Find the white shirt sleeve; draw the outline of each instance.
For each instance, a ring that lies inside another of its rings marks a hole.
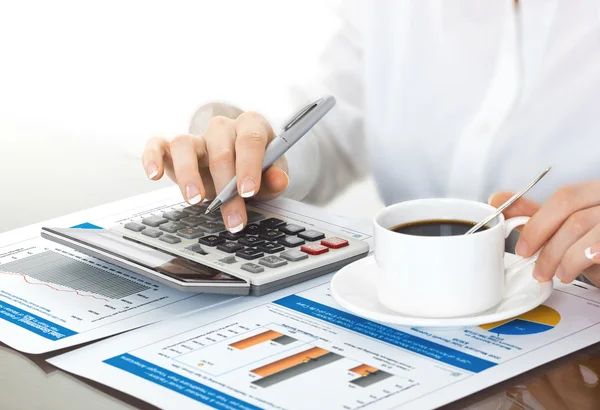
[[[283,195],[289,198],[317,204],[322,204],[330,200],[353,182],[368,174],[369,169],[364,138],[363,113],[363,67],[360,31],[357,21],[352,16],[358,15],[359,7],[346,1],[340,9],[340,27],[329,42],[321,57],[318,76],[305,84],[291,88],[291,101],[297,109],[326,94],[332,94],[336,99],[336,105],[309,133],[302,138],[286,153],[289,169],[290,184]],[[200,107],[193,116],[189,129],[190,133],[198,135],[202,133],[212,117],[220,114],[235,119],[243,110],[231,105],[219,103],[210,103]]]
[[[353,2],[345,2],[340,8],[340,27],[329,42],[322,55],[319,66],[319,75],[309,86],[293,88],[292,95],[298,106],[308,103],[325,94],[333,95],[337,102],[333,109],[304,137],[286,154],[290,171],[290,185],[283,195],[294,199],[317,204],[326,203],[354,182],[366,176],[370,168],[368,162],[364,131],[364,112],[363,52],[359,18],[360,8]]]

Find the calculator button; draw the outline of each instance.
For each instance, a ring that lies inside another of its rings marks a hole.
[[[259,221],[265,219],[265,216],[261,213],[250,210],[247,210],[247,219],[248,223],[258,222]]]
[[[268,267],[273,268],[279,267],[287,264],[286,260],[280,257],[272,255],[259,259],[258,263]]]
[[[197,216],[189,216],[184,218],[183,218],[179,221],[183,224],[190,227],[195,227],[205,222],[204,220]]]
[[[284,250],[285,249],[282,245],[275,243],[265,243],[263,244],[257,245],[257,249],[270,254],[279,252]]]
[[[159,229],[166,232],[171,233],[175,233],[179,230],[185,228],[186,226],[180,223],[176,222],[167,222],[167,223],[160,225]]]
[[[144,230],[143,229],[142,234],[153,238],[156,238],[162,235],[164,233],[158,230],[148,228]]]
[[[225,242],[225,239],[216,235],[209,235],[199,238],[198,242],[205,245],[210,246],[216,246],[220,244]]]
[[[177,233],[177,235],[187,239],[194,239],[198,238],[203,235],[205,235],[203,231],[196,227],[190,227],[179,230]]]
[[[174,211],[170,211],[163,213],[163,217],[171,221],[178,221],[186,216],[185,212],[180,211],[172,210]]]
[[[269,228],[273,229],[283,225],[286,223],[282,220],[277,218],[271,217],[273,218],[268,218],[260,222],[260,225]]]
[[[163,241],[170,244],[176,244],[182,241],[181,240],[180,238],[173,235],[167,234],[160,236],[159,240]]]
[[[304,240],[295,236],[287,236],[287,237],[279,239],[278,242],[280,244],[287,247],[295,247],[306,244]]]
[[[267,240],[274,241],[281,238],[285,237],[285,233],[275,230],[267,230],[269,231],[261,232],[258,237]]]
[[[250,224],[248,225],[247,225],[243,232],[247,235],[257,235],[265,230],[256,224]]]
[[[169,221],[161,216],[153,215],[155,216],[150,216],[142,219],[142,223],[149,226],[153,227],[157,227],[162,224],[167,222]]]
[[[321,232],[314,230],[307,230],[298,234],[299,237],[308,241],[314,241],[322,239],[326,238],[325,237],[325,235]]]
[[[191,215],[196,216],[202,215],[206,210],[206,206],[200,205],[192,205],[194,206],[189,206],[183,209],[183,212],[185,212]]]
[[[129,230],[131,230],[135,232],[140,232],[147,228],[143,225],[134,222],[130,222],[126,224],[125,223],[124,227]]]
[[[246,263],[241,265],[241,269],[248,271],[252,273],[260,273],[264,271],[264,267],[261,266],[257,264],[251,263]]]
[[[308,244],[301,247],[300,250],[311,255],[317,255],[325,253],[329,251],[329,248],[317,243],[310,243],[312,244]]]
[[[237,241],[242,245],[249,246],[256,246],[264,243],[265,241],[257,237],[253,236],[247,236],[249,237],[241,238]]]
[[[237,262],[236,258],[232,255],[229,255],[219,260],[220,262],[228,264],[232,264]]]
[[[309,258],[307,254],[296,249],[291,249],[281,253],[280,256],[281,257],[289,261],[295,262],[298,261]]]
[[[335,249],[344,247],[349,245],[348,241],[344,239],[336,237],[331,237],[323,240],[321,242],[322,245]]]
[[[228,243],[223,243],[217,246],[217,249],[228,253],[234,253],[244,248],[244,246],[239,244],[240,243],[232,242],[226,242]]]
[[[221,212],[213,212],[209,214],[202,214],[201,217],[202,218],[206,221],[211,222],[223,222],[222,216]]]
[[[245,237],[245,233],[243,231],[241,232],[234,233],[227,231],[223,231],[221,232],[220,232],[219,236],[223,237],[228,240],[235,241],[241,238]]]
[[[197,244],[193,244],[185,248],[186,249],[195,253],[202,255],[207,255],[208,253],[199,245],[201,244],[195,243]]]
[[[245,249],[237,251],[236,256],[246,259],[250,260],[262,257],[264,256],[264,253],[256,249],[250,248],[245,248]]]
[[[279,230],[280,231],[285,233],[289,235],[295,235],[301,232],[305,231],[305,228],[299,225],[293,224],[289,224],[278,228]]]
[[[216,233],[225,230],[225,225],[221,223],[217,222],[206,222],[202,224],[197,227],[207,233]]]

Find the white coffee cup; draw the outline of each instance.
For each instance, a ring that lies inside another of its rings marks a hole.
[[[538,254],[507,267],[504,263],[505,249],[505,240],[513,229],[526,223],[530,217],[518,217],[505,220],[502,214],[487,224],[488,229],[465,235],[432,237],[411,235],[390,231],[391,227],[412,222],[443,219],[479,222],[497,209],[484,203],[460,199],[434,198],[402,202],[384,208],[374,217],[374,229],[375,259],[381,271],[378,287],[379,300],[386,307],[399,313],[410,316],[443,318],[473,315],[490,309],[501,301],[506,281],[513,275],[536,260]]]

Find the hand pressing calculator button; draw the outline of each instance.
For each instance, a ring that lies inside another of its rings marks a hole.
[[[246,236],[244,232],[232,233],[228,231],[223,231],[219,233],[219,236],[221,236],[228,240],[233,241],[235,241]]]
[[[325,253],[329,251],[329,248],[326,247],[317,243],[310,243],[312,244],[308,244],[301,247],[300,250],[311,255],[319,255]]]
[[[221,211],[205,216],[206,204],[190,205],[186,203],[165,204],[160,210],[155,206],[143,213],[120,215],[113,226],[100,230],[64,229],[48,228],[46,237],[54,238],[59,242],[86,252],[90,249],[106,249],[106,262],[126,263],[134,272],[162,282],[184,291],[239,295],[261,295],[299,283],[319,275],[332,272],[368,254],[369,245],[354,235],[347,235],[342,232],[332,232],[317,220],[298,212],[291,218],[279,211],[277,207],[254,205],[253,199],[246,202],[248,221],[246,227],[240,232],[230,233],[222,220]]]

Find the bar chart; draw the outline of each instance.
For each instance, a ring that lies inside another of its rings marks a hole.
[[[289,334],[277,324],[273,323],[250,330],[224,340],[220,340],[179,356],[175,359],[179,362],[212,375],[222,375],[234,370],[283,353],[289,351],[293,351],[314,339],[303,335]]]

